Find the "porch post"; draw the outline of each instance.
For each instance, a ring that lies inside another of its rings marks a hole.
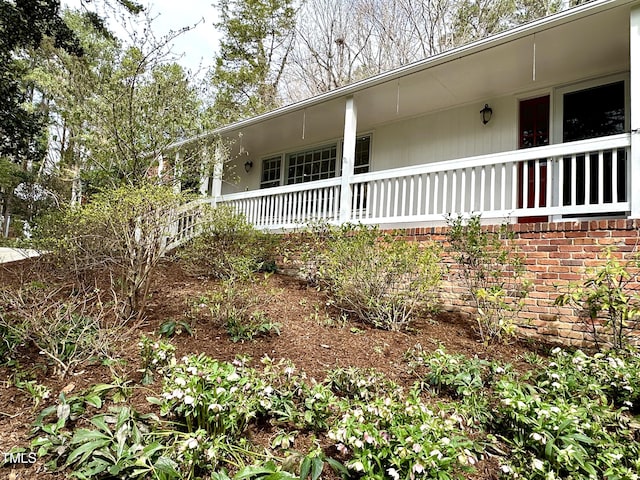
[[[637,6],[631,10],[630,19],[630,123],[631,137],[630,166],[630,178],[628,183],[630,195],[631,207],[630,218],[640,218],[640,192],[638,192],[637,187],[640,183],[640,7]]]
[[[224,156],[218,147],[214,154],[214,160],[212,181],[211,186],[211,203],[214,207],[217,201],[222,193],[222,181],[224,160]]]
[[[174,178],[173,179],[173,189],[175,193],[180,193],[182,187],[182,183],[181,178],[182,174],[181,155],[178,149],[175,154],[175,159],[173,169]],[[163,166],[164,168],[164,163]]]
[[[339,220],[341,224],[349,222],[351,215],[352,192],[350,182],[354,172],[355,154],[357,119],[357,108],[353,96],[349,96],[346,100],[343,144],[341,176],[341,190],[340,199]]]

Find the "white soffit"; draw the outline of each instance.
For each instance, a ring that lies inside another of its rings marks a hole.
[[[474,43],[283,108],[218,129],[214,133],[238,141],[238,133],[242,131],[242,146],[251,153],[268,154],[303,146],[321,143],[341,136],[344,123],[344,106],[347,95],[355,95],[358,112],[358,131],[365,131],[385,123],[475,102],[482,104],[500,96],[539,89],[615,72],[627,71],[629,67],[629,18],[631,5],[639,2],[630,0],[602,0],[593,2]]]

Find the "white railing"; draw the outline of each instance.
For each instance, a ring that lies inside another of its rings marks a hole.
[[[182,206],[168,215],[168,231],[165,237],[165,250],[170,251],[187,242],[199,234],[204,206],[210,203],[210,200],[204,199],[200,199],[189,203]]]
[[[270,229],[291,229],[316,221],[322,221],[336,223],[339,217],[340,187],[340,177],[323,180],[261,190],[224,195],[219,201],[232,206],[240,213],[244,215],[249,222],[259,228]]]
[[[484,219],[533,218],[539,222],[544,216],[551,220],[595,214],[609,215],[622,214],[630,210],[629,160],[630,134],[623,134],[608,137],[433,163],[356,175],[350,178],[351,202],[347,217],[350,222],[383,225],[443,223],[445,215],[480,213]],[[319,219],[338,224],[340,207],[340,178],[220,196],[217,201],[233,205],[236,210],[245,215],[249,222],[262,229],[290,229]]]

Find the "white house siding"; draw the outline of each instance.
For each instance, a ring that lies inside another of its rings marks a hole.
[[[373,134],[373,154],[371,171],[410,166],[513,150],[517,148],[517,102],[513,95],[452,109],[425,116],[405,120],[376,128]],[[482,125],[479,111],[487,102],[493,110],[493,117],[487,125]]]

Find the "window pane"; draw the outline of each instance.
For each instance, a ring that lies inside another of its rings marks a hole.
[[[299,152],[289,155],[289,167],[288,171],[287,184],[291,184],[307,182],[317,180],[324,178],[330,178],[335,176],[336,145],[307,151]]]
[[[281,156],[264,159],[262,162],[262,170],[260,188],[268,188],[278,186],[280,182]]]
[[[566,94],[564,96],[563,141],[567,142],[616,134],[624,132],[625,114],[624,91],[624,82],[618,82],[612,84],[601,86]]]

